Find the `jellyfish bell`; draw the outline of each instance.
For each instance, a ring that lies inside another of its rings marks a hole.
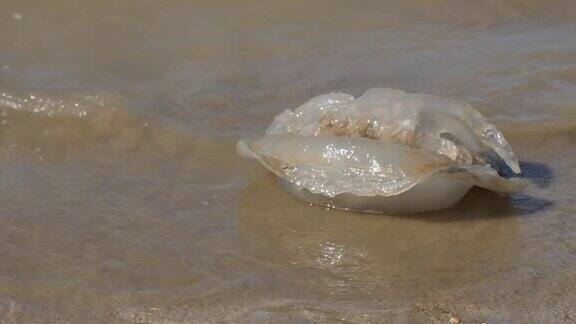
[[[484,119],[481,114],[464,103],[432,96],[408,94],[400,90],[386,89],[372,89],[356,99],[349,95],[339,93],[317,96],[293,111],[287,110],[276,117],[263,137],[241,139],[236,147],[240,154],[258,161],[279,178],[282,186],[295,196],[307,201],[337,208],[360,211],[394,213],[431,211],[450,207],[466,194],[474,185],[505,194],[523,190],[524,182],[517,178],[501,178],[495,168],[501,161],[516,173],[520,172],[518,161],[501,133]]]

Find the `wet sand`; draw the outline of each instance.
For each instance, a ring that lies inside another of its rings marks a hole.
[[[576,104],[576,6],[566,2],[546,3],[535,1],[461,3],[454,1],[416,2],[327,2],[272,4],[266,2],[136,1],[57,1],[46,3],[0,2],[0,106],[0,322],[340,322],[446,323],[455,315],[465,323],[571,322],[576,320],[576,189]],[[507,197],[474,188],[458,205],[445,211],[414,215],[370,215],[329,210],[293,199],[258,164],[237,158],[234,145],[239,137],[261,133],[276,114],[322,92],[337,90],[357,94],[376,85],[457,98],[472,103],[502,129],[521,161],[522,175],[534,183],[525,193]]]

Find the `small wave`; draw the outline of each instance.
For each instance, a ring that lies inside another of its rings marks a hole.
[[[100,92],[83,94],[69,94],[57,95],[30,93],[26,94],[19,94],[6,91],[0,91],[0,111],[12,110],[15,111],[35,113],[50,116],[61,116],[66,115],[71,116],[84,117],[90,114],[99,113],[103,110],[110,110],[114,111],[122,105],[122,98],[116,94],[104,92]]]
[[[144,162],[175,161],[192,158],[196,163],[221,163],[229,159],[223,158],[234,150],[234,140],[223,140],[199,138],[175,125],[149,119],[129,109],[125,99],[117,93],[100,92],[64,94],[46,93],[36,93],[18,94],[0,91],[0,157],[15,156],[44,160],[57,161],[67,160],[74,157],[105,160],[129,157],[124,153],[130,153],[132,157]]]
[[[34,152],[40,159],[49,156],[55,158],[68,156],[72,153],[84,152],[88,149],[97,149],[101,152],[133,151],[141,147],[149,136],[149,124],[146,119],[129,111],[126,107],[125,101],[119,94],[104,92],[80,93],[67,94],[41,93],[18,94],[0,90],[0,149],[3,153],[8,150],[23,152]]]

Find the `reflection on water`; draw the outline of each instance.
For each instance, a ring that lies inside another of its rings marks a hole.
[[[341,295],[376,296],[383,298],[415,297],[427,292],[449,289],[464,286],[482,286],[487,278],[491,278],[504,270],[511,271],[519,259],[519,214],[509,199],[484,190],[473,190],[456,207],[444,212],[412,216],[365,215],[326,209],[309,205],[295,199],[281,189],[270,174],[259,178],[242,191],[237,217],[243,241],[250,253],[290,268],[295,282],[304,287],[313,287],[325,293]]]

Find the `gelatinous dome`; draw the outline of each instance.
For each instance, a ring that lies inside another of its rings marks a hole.
[[[242,139],[238,144],[240,154],[257,160],[282,179],[292,193],[309,201],[341,208],[368,211],[394,212],[435,210],[451,206],[474,185],[504,193],[516,192],[524,187],[520,179],[507,179],[500,177],[495,169],[501,160],[516,173],[520,172],[518,161],[501,133],[478,112],[464,103],[428,95],[408,94],[401,90],[385,89],[371,89],[357,99],[347,94],[335,93],[315,97],[294,111],[286,110],[275,118],[263,137]],[[423,202],[430,197],[434,197],[434,201]],[[421,208],[409,207],[420,204]]]

